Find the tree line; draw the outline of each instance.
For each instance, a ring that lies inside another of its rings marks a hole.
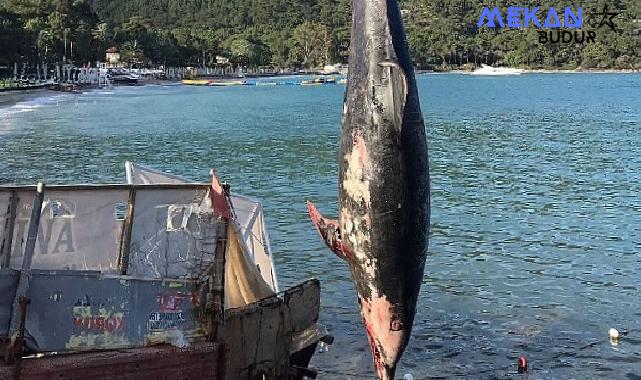
[[[217,56],[228,57],[232,64],[256,67],[264,66],[313,68],[328,63],[347,62],[351,22],[351,0],[0,0],[0,66],[21,62],[27,63],[72,61],[78,65],[105,60],[105,50],[114,45],[120,50],[122,62],[138,66],[214,66]],[[538,6],[543,10],[553,6],[560,8],[583,5],[584,28],[596,28],[603,6],[619,13],[613,20],[616,24],[615,32],[608,27],[598,28],[596,43],[540,43],[537,31],[533,28],[505,29],[477,27],[483,6],[497,6],[504,11],[516,3],[505,0],[401,0],[400,4],[412,57],[417,67],[427,69],[445,69],[481,63],[520,67],[563,68],[641,68],[641,3],[637,0],[591,0],[588,5],[550,0],[540,0],[517,4],[523,6]]]

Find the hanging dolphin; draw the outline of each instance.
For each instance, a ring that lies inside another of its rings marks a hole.
[[[413,69],[403,28],[400,11],[396,0],[353,0],[353,14],[347,87],[344,103],[339,158],[340,163],[339,184],[339,221],[324,218],[310,201],[307,205],[311,220],[329,247],[348,263],[355,283],[362,315],[378,376],[382,379],[392,379],[398,362],[409,340],[425,264],[429,223],[429,175],[426,136]]]

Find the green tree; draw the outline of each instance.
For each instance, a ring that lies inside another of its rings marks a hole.
[[[0,0],[0,62],[9,63],[16,61],[35,63],[41,61],[61,61],[66,46],[69,59],[71,42],[74,47],[73,59],[78,63],[103,58],[105,49],[111,44],[122,45],[127,41],[136,42],[137,49],[144,52],[145,63],[191,65],[214,64],[216,54],[228,55],[240,63],[256,66],[269,64],[281,66],[296,64],[311,67],[335,61],[347,62],[351,27],[351,0],[72,0]],[[621,13],[616,19],[617,33],[605,28],[598,29],[597,46],[593,44],[540,44],[536,29],[477,29],[477,22],[485,3],[479,0],[400,0],[401,11],[414,64],[421,67],[437,66],[456,67],[468,62],[494,64],[520,65],[534,67],[613,67],[628,68],[641,66],[641,26],[636,20],[641,19],[641,3],[637,0],[595,0],[584,7],[584,17],[587,24],[587,14],[606,5]],[[558,9],[569,5],[559,0],[542,0],[534,3],[544,12],[552,5]],[[486,4],[490,6],[498,5],[505,16],[509,2],[500,0]]]
[[[271,59],[271,55],[267,46],[260,41],[255,39],[251,39],[244,36],[232,36],[229,45],[229,50],[231,54],[232,62],[243,65],[260,66],[268,64]]]
[[[132,41],[126,41],[121,45],[120,50],[122,60],[129,63],[132,67],[140,63],[145,59],[143,50],[141,49],[138,40],[134,40]]]
[[[324,63],[329,63],[331,43],[332,43],[328,29],[325,25],[314,22],[310,22],[306,21],[295,28],[292,37],[292,47],[291,52],[293,60],[298,62],[307,67],[316,67]]]

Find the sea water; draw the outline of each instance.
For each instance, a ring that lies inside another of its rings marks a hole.
[[[486,77],[451,74],[417,77],[429,143],[432,192],[432,221],[427,263],[411,340],[397,372],[398,379],[409,373],[416,379],[441,378],[641,379],[641,74],[527,74],[518,76]],[[324,247],[306,215],[305,200],[312,199],[328,217],[336,213],[339,134],[344,85],[231,87],[145,86],[40,97],[0,109],[0,183],[32,183],[124,182],[124,161],[130,160],[205,182],[211,166],[239,193],[263,200],[281,288],[314,276],[322,281],[321,321],[335,337],[334,345],[313,359],[322,379],[373,378],[372,363],[348,267]],[[530,375],[517,375],[516,363],[521,354],[529,359]],[[612,346],[607,333],[613,327],[621,333],[617,346]]]

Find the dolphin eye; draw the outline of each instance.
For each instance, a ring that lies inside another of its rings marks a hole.
[[[390,327],[391,331],[398,331],[403,330],[403,323],[400,321],[396,319],[395,319],[391,321],[391,323]]]

